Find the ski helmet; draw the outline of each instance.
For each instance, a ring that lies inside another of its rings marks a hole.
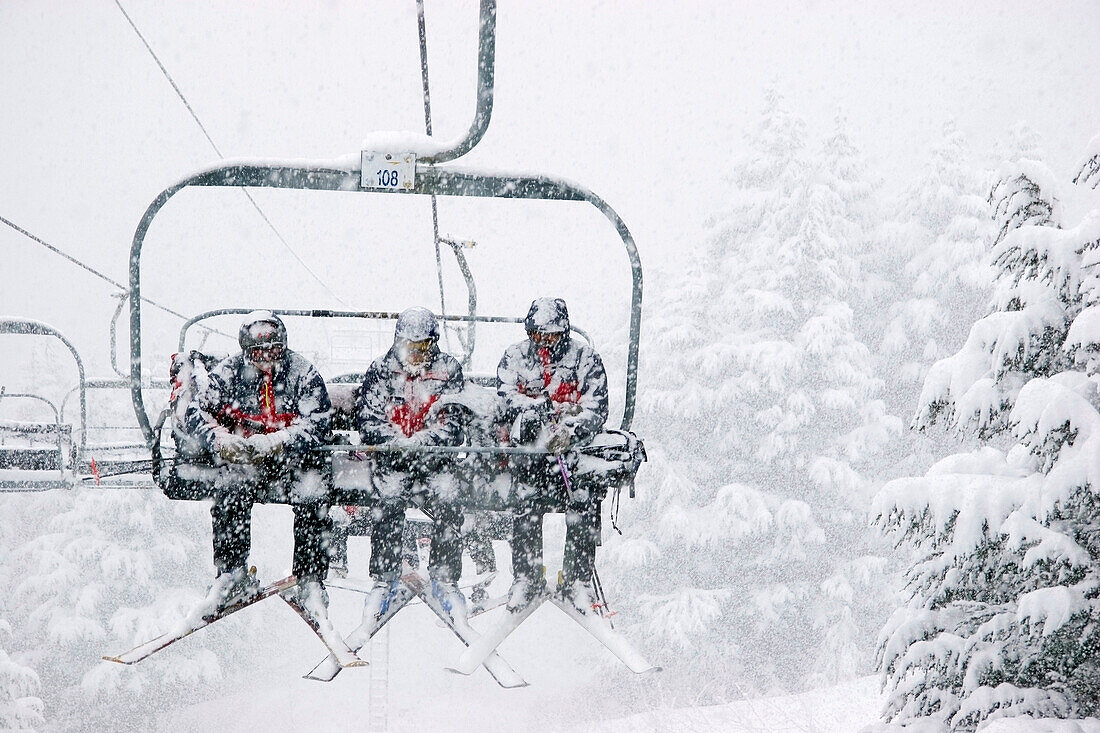
[[[239,343],[243,351],[256,347],[286,346],[286,328],[280,318],[268,310],[257,310],[246,315],[239,330]]]
[[[570,329],[568,311],[565,301],[560,298],[541,297],[534,300],[524,320],[524,326],[527,332],[550,333],[567,333]]]
[[[395,341],[416,342],[428,340],[434,342],[438,341],[440,334],[438,320],[432,312],[422,307],[411,307],[402,312],[398,317],[395,327]]]

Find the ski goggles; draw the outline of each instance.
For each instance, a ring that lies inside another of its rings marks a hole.
[[[246,354],[249,359],[253,361],[271,361],[281,358],[285,352],[285,345],[280,343],[272,343],[247,347]]]
[[[547,332],[545,331],[529,331],[528,335],[530,339],[536,346],[544,348],[555,346],[562,338],[564,332],[560,331]]]

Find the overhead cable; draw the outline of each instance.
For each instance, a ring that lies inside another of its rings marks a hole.
[[[32,233],[24,229],[0,214],[0,221],[26,237],[82,268],[125,293],[129,292],[125,286],[101,272],[77,259]],[[141,297],[142,301],[165,312],[184,320],[188,320],[188,317],[156,302],[146,297]],[[209,329],[221,333],[215,329]]]
[[[211,146],[221,160],[225,157],[210,135],[200,119],[164,65],[124,8],[119,0],[115,0],[116,5],[147,50]],[[242,187],[240,189],[283,246],[306,271],[334,298],[344,306],[351,307],[323,281],[294,250],[277,229],[248,190]]]

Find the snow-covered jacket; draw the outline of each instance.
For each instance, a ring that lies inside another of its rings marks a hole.
[[[374,445],[385,443],[397,438],[413,438],[422,445],[457,445],[462,441],[461,422],[445,410],[432,410],[432,406],[444,395],[452,395],[462,392],[464,381],[461,367],[457,360],[435,348],[428,363],[411,376],[400,363],[396,346],[371,364],[359,389],[356,412],[362,443]]]
[[[286,430],[285,448],[292,451],[303,451],[328,442],[330,435],[331,403],[323,380],[311,363],[288,348],[270,375],[259,370],[241,354],[226,358],[210,371],[208,386],[187,409],[186,421],[191,433],[203,441],[211,451],[216,452],[215,436],[222,428],[244,437]]]
[[[608,416],[608,397],[606,373],[600,357],[591,347],[564,334],[561,341],[552,349],[538,347],[529,339],[510,346],[505,352],[497,368],[498,393],[502,399],[507,420],[512,421],[525,410],[543,408],[548,397],[553,411],[551,419],[559,425],[571,428],[577,441],[587,441],[600,432]],[[562,409],[566,405],[575,405],[580,408]]]

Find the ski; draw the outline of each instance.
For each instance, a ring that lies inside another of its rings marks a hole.
[[[325,581],[326,587],[350,591],[365,594],[369,594],[373,587],[373,581],[366,581],[351,577],[344,578],[334,578]],[[481,614],[504,605],[508,599],[508,594],[487,598],[481,601],[470,601],[467,618],[473,618]]]
[[[103,656],[104,660],[130,665],[139,662],[197,631],[234,613],[269,597],[294,587],[298,582],[293,575],[265,586],[253,599],[231,605],[214,616],[196,617],[193,613],[183,620],[175,629],[142,644],[124,653],[113,656]]]
[[[330,657],[335,659],[340,668],[368,666],[368,662],[360,659],[333,627],[327,616],[323,620],[319,620],[312,614],[296,599],[288,596],[284,593],[281,597],[309,626],[329,651]]]
[[[548,599],[556,606],[573,619],[623,662],[631,671],[637,674],[660,671],[660,667],[651,664],[622,636],[613,630],[595,613],[586,613],[576,609],[568,600],[556,595]]]
[[[403,583],[399,583],[390,600],[387,610],[384,614],[373,616],[362,623],[346,636],[346,642],[350,650],[356,653],[402,608],[416,595]],[[328,656],[315,666],[304,678],[316,681],[329,682],[333,680],[343,668],[337,658],[331,652]]]
[[[460,657],[454,666],[447,668],[451,671],[466,675],[470,675],[490,657],[504,640],[547,600],[546,595],[534,599],[525,607],[517,611],[508,610],[496,625],[478,639],[469,644],[467,649]]]
[[[500,596],[485,599],[479,602],[472,601],[467,614],[467,618],[472,618],[505,605],[509,598],[508,593]]]
[[[469,648],[481,639],[481,635],[469,625],[467,619],[462,615],[455,617],[445,609],[439,599],[432,595],[430,587],[426,587],[424,578],[417,573],[404,575],[403,580],[456,636]],[[501,657],[493,649],[484,659],[482,663],[488,672],[500,686],[507,689],[527,686],[527,682]]]
[[[352,591],[363,594],[369,594],[373,588],[374,584],[373,580],[364,580],[349,576],[342,578],[332,578],[326,579],[324,583],[326,587]]]

